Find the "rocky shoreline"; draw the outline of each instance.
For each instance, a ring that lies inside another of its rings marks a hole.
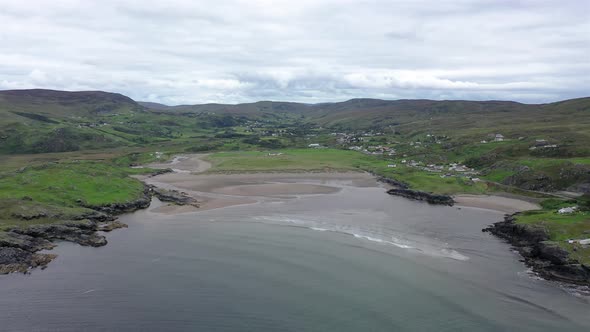
[[[14,228],[0,235],[0,274],[6,274],[14,272],[27,273],[33,268],[38,268],[44,269],[57,255],[37,252],[51,249],[57,246],[52,242],[57,240],[77,243],[83,246],[101,247],[107,244],[106,238],[97,232],[108,232],[115,229],[128,227],[127,225],[116,220],[116,216],[124,213],[128,213],[149,207],[153,196],[163,201],[181,205],[190,205],[198,207],[197,201],[185,193],[157,188],[146,184],[141,197],[130,202],[122,203],[116,203],[100,206],[81,205],[94,211],[76,217],[75,220],[65,220],[61,223]],[[29,216],[27,220],[31,220]]]
[[[387,191],[388,194],[392,195],[399,196],[413,200],[424,201],[430,204],[437,205],[442,205],[453,206],[455,202],[451,196],[445,195],[434,194],[415,190],[404,188],[395,188]]]
[[[559,247],[555,242],[549,241],[549,236],[543,228],[536,227],[528,225],[515,223],[515,217],[518,213],[510,215],[506,215],[503,221],[495,223],[484,229],[482,231],[491,233],[509,242],[521,255],[525,264],[531,268],[542,277],[546,279],[584,286],[590,286],[590,267],[580,263],[576,260],[569,257],[568,252]]]

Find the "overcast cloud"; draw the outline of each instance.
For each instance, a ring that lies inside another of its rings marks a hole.
[[[507,99],[528,102],[545,102],[590,95],[590,0],[532,1],[505,0],[403,1],[381,0],[309,0],[117,1],[76,1],[72,0],[32,1],[0,0],[0,89],[45,88],[68,90],[102,90],[122,93],[135,99],[173,104],[216,102],[233,103],[267,100],[314,102],[334,101],[360,97],[391,99],[408,98],[453,99]]]

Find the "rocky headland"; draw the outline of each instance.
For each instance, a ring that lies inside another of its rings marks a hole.
[[[561,248],[556,243],[549,240],[549,236],[546,231],[542,228],[524,224],[519,224],[515,222],[515,214],[506,215],[503,221],[495,223],[487,228],[483,229],[484,232],[489,232],[507,241],[522,255],[524,262],[543,278],[557,281],[586,286],[590,286],[590,268],[574,259],[570,258],[568,252]]]
[[[173,190],[168,190],[146,185],[141,197],[129,202],[95,206],[85,205],[82,201],[78,203],[92,211],[75,216],[71,220],[13,228],[0,234],[0,274],[5,274],[15,272],[27,273],[31,268],[45,268],[49,262],[54,259],[57,255],[37,252],[44,250],[48,250],[55,247],[54,241],[65,241],[77,243],[83,246],[99,247],[108,244],[105,236],[99,233],[127,227],[127,225],[116,220],[116,216],[121,214],[135,211],[149,207],[153,196],[163,201],[179,205],[189,205],[198,207],[198,201],[184,193]],[[25,221],[43,220],[49,216],[45,213],[41,212],[34,215],[26,214],[13,216]],[[51,217],[59,219],[60,215]]]

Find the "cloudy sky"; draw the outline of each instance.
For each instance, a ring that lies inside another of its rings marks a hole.
[[[48,0],[33,1],[0,0],[0,89],[45,88],[68,90],[102,90],[122,93],[135,99],[173,104],[216,102],[235,103],[262,100],[281,100],[311,102],[336,101],[359,97],[391,99],[408,98],[452,99],[507,99],[528,102],[545,102],[590,95],[590,0],[438,0],[364,0],[204,0],[130,1]]]

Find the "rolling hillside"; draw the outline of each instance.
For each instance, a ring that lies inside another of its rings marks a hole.
[[[507,101],[458,101],[357,99],[336,103],[309,104],[265,101],[235,105],[213,104],[172,106],[135,101],[122,95],[104,92],[68,92],[36,89],[26,90],[0,91],[0,154],[47,153],[123,147],[175,146],[186,151],[265,149],[307,146],[311,140],[330,146],[345,148],[358,143],[366,147],[387,144],[401,156],[426,163],[460,162],[479,169],[487,179],[523,188],[543,191],[564,190],[587,191],[590,185],[590,98],[573,99],[554,103],[533,105]],[[364,138],[344,144],[336,142],[338,135]],[[501,134],[503,142],[494,141],[495,134]]]

